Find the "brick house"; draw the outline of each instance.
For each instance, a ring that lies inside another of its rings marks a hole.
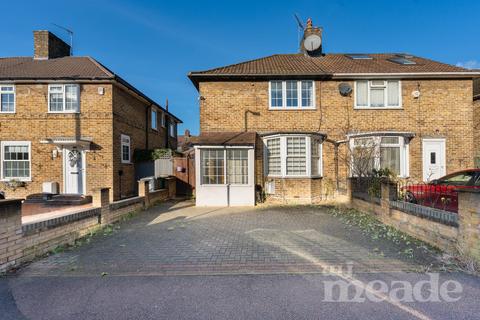
[[[179,119],[120,77],[91,57],[70,56],[70,46],[48,31],[34,31],[34,56],[0,58],[0,83],[1,105],[0,113],[1,171],[0,190],[4,191],[7,198],[22,197],[44,191],[43,183],[50,182],[58,184],[60,193],[88,195],[94,188],[110,186],[112,201],[134,194],[136,187],[133,153],[138,149],[168,148],[176,149],[177,124],[181,122]],[[20,186],[15,189],[12,185]]]
[[[320,29],[313,27],[309,20],[298,54],[278,54],[209,70],[192,72],[188,75],[200,94],[200,135],[195,141],[197,152],[197,205],[253,205],[255,201],[254,190],[264,190],[270,197],[285,201],[309,203],[316,202],[345,187],[346,178],[350,175],[349,154],[368,143],[374,147],[371,168],[389,168],[401,178],[415,180],[429,180],[457,170],[473,167],[480,154],[480,101],[473,99],[473,79],[480,76],[480,72],[466,69],[407,54],[332,54],[322,52]],[[476,98],[480,91],[477,85]]]

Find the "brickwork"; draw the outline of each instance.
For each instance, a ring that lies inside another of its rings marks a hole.
[[[34,59],[49,59],[67,56],[71,55],[70,54],[70,46],[56,36],[52,33],[48,31],[44,30],[34,31]]]
[[[474,143],[474,152],[476,159],[476,167],[480,168],[480,143],[477,142],[480,141],[480,98],[474,101],[474,141],[477,143]]]
[[[459,247],[464,254],[471,256],[480,264],[480,192],[468,192],[460,191],[459,194]]]
[[[88,137],[93,141],[86,153],[86,193],[90,194],[96,189],[107,186],[111,188],[110,200],[116,200],[124,196],[134,195],[137,191],[134,164],[121,164],[121,152],[120,134],[128,134],[131,138],[131,148],[132,156],[135,149],[157,148],[166,146],[166,129],[161,127],[159,118],[159,130],[155,131],[150,128],[150,106],[119,87],[110,83],[80,83],[80,113],[74,114],[48,113],[48,83],[16,84],[16,112],[12,114],[1,114],[0,141],[31,141],[31,181],[26,182],[26,186],[12,190],[0,181],[0,190],[5,191],[7,198],[24,197],[30,194],[42,192],[42,182],[59,182],[60,192],[64,192],[62,147],[40,142],[50,137]],[[175,139],[170,139],[170,144],[176,148]],[[103,88],[103,94],[99,94],[98,88]],[[124,173],[120,179],[119,173],[121,169]],[[59,150],[55,158],[54,153]]]
[[[402,80],[402,100],[403,108],[398,110],[354,110],[354,96],[342,97],[338,91],[338,86],[342,81],[316,81],[316,110],[268,110],[268,81],[223,81],[199,82],[199,92],[202,97],[200,109],[200,133],[220,131],[245,131],[245,110],[259,112],[260,116],[248,115],[246,130],[262,133],[276,131],[294,131],[325,132],[329,139],[337,141],[346,139],[346,132],[391,131],[404,131],[416,133],[409,146],[410,178],[417,180],[422,180],[422,138],[442,137],[446,139],[447,173],[474,166],[474,144],[474,133],[472,93],[472,80]],[[326,142],[323,149],[323,165],[324,177],[335,180],[334,144]],[[345,163],[346,147],[344,143],[339,148],[339,180],[342,188],[345,184],[347,171]],[[256,180],[262,181],[262,157],[258,154],[263,147],[257,144],[256,167]],[[417,99],[412,97],[411,92],[420,88],[421,97]],[[353,87],[354,81],[346,81]]]
[[[35,222],[33,226],[24,224],[22,227],[21,200],[16,199],[8,200],[0,200],[0,273],[24,262],[30,261],[37,257],[53,250],[59,246],[73,243],[78,239],[99,228],[103,225],[110,224],[118,221],[130,213],[145,209],[150,206],[172,198],[170,196],[175,190],[175,178],[167,186],[173,187],[173,191],[166,189],[149,192],[148,188],[143,190],[143,195],[125,200],[110,202],[110,188],[98,188],[93,191],[93,204],[95,208],[89,208],[75,213],[70,216],[58,217],[39,222]],[[80,217],[81,213],[85,213],[85,217]],[[144,180],[139,183],[145,185]]]

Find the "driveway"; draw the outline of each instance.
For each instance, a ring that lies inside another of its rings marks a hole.
[[[24,268],[16,275],[0,280],[0,313],[14,319],[163,319],[281,319],[286,318],[307,319],[366,318],[397,319],[472,318],[480,312],[477,300],[480,296],[480,282],[478,278],[460,273],[440,273],[440,280],[456,280],[464,287],[461,299],[454,303],[414,303],[400,304],[387,298],[380,302],[351,303],[347,302],[326,302],[322,284],[337,279],[366,283],[373,280],[418,282],[429,278],[421,270],[442,270],[435,253],[422,248],[416,248],[413,256],[404,254],[405,244],[383,240],[373,240],[371,236],[318,208],[303,206],[240,208],[197,208],[190,202],[162,204],[95,236],[85,245],[40,260]]]

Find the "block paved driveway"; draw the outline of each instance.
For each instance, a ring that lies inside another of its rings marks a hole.
[[[383,281],[392,288],[394,281],[409,282],[412,286],[430,279],[424,272],[403,272],[422,270],[425,265],[436,264],[435,256],[420,249],[412,260],[401,253],[404,247],[385,240],[374,240],[355,227],[350,227],[321,209],[309,207],[196,208],[189,202],[162,204],[118,225],[112,234],[98,234],[87,244],[40,260],[22,269],[16,274],[0,279],[0,320],[126,319],[242,319],[397,319],[476,319],[480,313],[480,281],[478,277],[459,273],[439,273],[440,282],[455,280],[463,286],[460,300],[454,303],[427,303],[365,300],[364,303],[328,300],[327,281],[347,280],[347,284],[357,283],[361,288],[371,281]],[[349,265],[353,266],[353,277],[345,279],[344,273]],[[427,285],[420,290],[424,294],[432,293]]]
[[[346,268],[351,265],[354,272],[415,271],[426,265],[435,264],[435,258],[428,253],[417,254],[422,258],[408,258],[401,252],[405,249],[387,240],[374,241],[355,227],[349,227],[336,218],[317,208],[305,206],[265,207],[249,208],[202,208],[193,206],[192,202],[164,203],[140,214],[128,221],[122,223],[111,234],[95,236],[90,243],[75,249],[54,255],[36,262],[21,271],[21,275],[97,275],[105,272],[111,275],[171,275],[256,274],[321,272],[336,267]]]

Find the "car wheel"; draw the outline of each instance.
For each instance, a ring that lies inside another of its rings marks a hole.
[[[416,204],[417,202],[417,200],[413,194],[414,193],[408,192],[407,191],[404,198],[406,202],[412,203]]]

